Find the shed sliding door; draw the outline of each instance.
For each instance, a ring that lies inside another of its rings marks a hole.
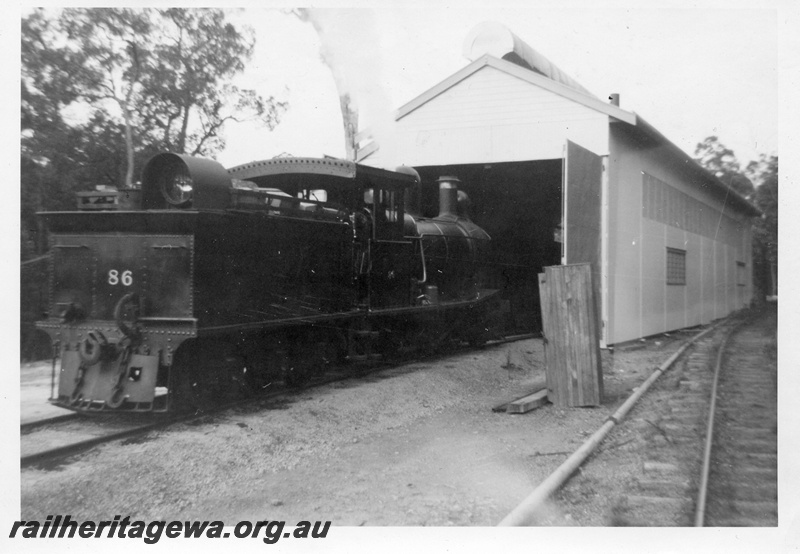
[[[601,220],[602,198],[602,158],[577,144],[567,141],[563,173],[564,189],[562,214],[564,219],[564,247],[562,264],[590,263],[591,267],[594,296],[597,303],[595,312],[598,316],[598,323],[603,334],[600,318],[602,304],[601,289],[602,276],[601,253],[602,227]]]

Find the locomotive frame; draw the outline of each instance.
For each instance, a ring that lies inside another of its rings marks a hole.
[[[358,363],[394,354],[403,347],[426,345],[445,335],[476,343],[485,340],[497,291],[484,288],[485,250],[490,237],[459,210],[457,178],[440,178],[441,211],[436,218],[421,217],[413,199],[419,197],[420,179],[412,169],[394,172],[335,159],[279,158],[246,164],[228,170],[211,160],[166,153],[155,156],[144,168],[142,191],[121,191],[113,202],[100,202],[102,208],[40,214],[50,231],[51,252],[49,316],[36,325],[51,336],[55,355],[62,357],[57,396],[52,403],[77,411],[172,411],[176,409],[205,409],[217,403],[272,386],[278,379],[292,385],[303,384],[313,372],[343,361]]]

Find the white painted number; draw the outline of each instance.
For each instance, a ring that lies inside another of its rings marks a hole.
[[[124,270],[120,278],[119,271],[115,269],[111,269],[108,273],[108,283],[113,286],[118,284],[121,282],[123,286],[130,286],[133,282],[133,276],[131,270]]]

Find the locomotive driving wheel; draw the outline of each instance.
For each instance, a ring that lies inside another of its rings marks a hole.
[[[284,382],[288,387],[299,388],[307,386],[315,379],[323,375],[340,357],[338,344],[339,340],[334,332],[318,329],[309,329],[287,337],[284,350],[277,350],[275,354],[280,356],[280,368]]]
[[[316,374],[320,372],[320,367],[324,364],[323,359],[324,346],[314,340],[313,335],[309,334],[297,338],[290,345],[288,351],[279,351],[283,378],[286,385],[293,388],[302,388],[308,385]]]
[[[284,383],[289,387],[296,388],[302,388],[309,382],[309,368],[307,362],[303,360],[303,356],[297,354],[291,356],[285,351],[278,351],[276,355],[282,375]]]
[[[206,411],[212,407],[212,398],[210,393],[208,380],[202,371],[199,364],[201,359],[198,349],[195,344],[191,344],[187,341],[175,355],[171,371],[171,388],[175,404],[179,412],[190,411],[201,412]]]

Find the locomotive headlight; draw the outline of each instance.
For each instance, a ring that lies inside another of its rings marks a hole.
[[[163,177],[161,191],[165,199],[172,205],[181,206],[186,204],[191,200],[194,184],[191,176],[186,172],[184,167],[173,167],[171,172]]]
[[[216,161],[179,154],[165,152],[156,155],[145,164],[142,174],[142,210],[161,210],[171,208],[199,210],[217,210],[226,209],[231,203],[232,180],[228,170]]]

